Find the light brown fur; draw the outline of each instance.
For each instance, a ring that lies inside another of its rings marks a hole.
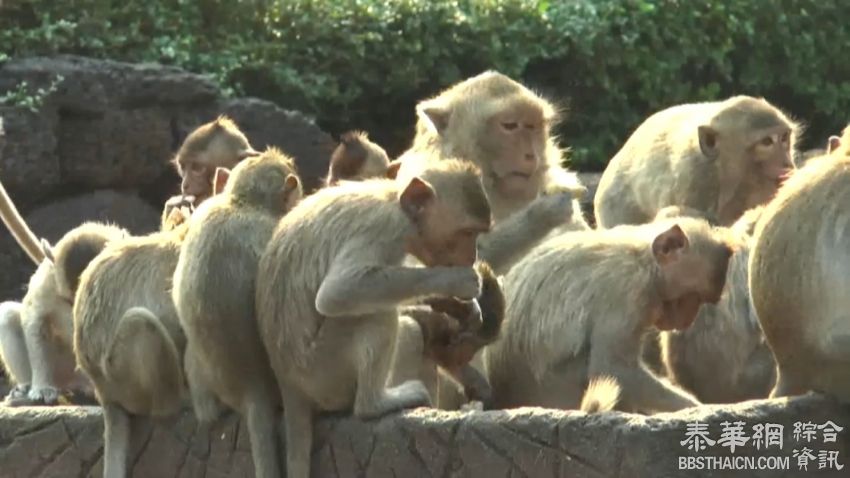
[[[776,198],[768,204],[756,228],[750,258],[750,288],[754,307],[770,347],[777,362],[777,383],[771,393],[772,398],[805,393],[810,390],[829,393],[846,402],[850,400],[850,333],[850,296],[846,293],[850,287],[850,212],[850,155],[846,145],[850,143],[850,127],[840,140],[842,144],[826,156],[810,160],[780,190]]]
[[[182,196],[191,196],[196,207],[212,194],[211,184],[216,168],[232,168],[240,161],[245,158],[258,155],[245,136],[234,122],[226,116],[220,116],[216,119],[200,126],[187,136],[177,153],[172,161],[182,179],[181,188]]]
[[[359,180],[382,177],[386,177],[390,164],[389,157],[383,148],[370,140],[366,132],[352,131],[341,135],[339,144],[332,154],[329,166],[329,171],[326,181],[326,186],[334,185],[342,180]]]
[[[12,381],[15,385],[6,398],[6,404],[15,406],[36,404],[51,405],[59,404],[60,395],[66,391],[90,393],[90,386],[81,374],[76,373],[72,347],[72,301],[81,273],[108,241],[122,239],[127,232],[117,227],[94,223],[86,223],[67,232],[53,248],[43,241],[44,259],[30,279],[26,294],[20,303],[11,301],[0,304],[0,355]]]
[[[260,257],[279,219],[301,198],[302,192],[293,161],[273,148],[259,156],[242,161],[233,169],[224,192],[205,202],[192,216],[175,271],[172,295],[187,341],[185,369],[197,416],[206,422],[218,416],[217,402],[210,402],[210,390],[218,400],[246,417],[256,476],[280,477],[276,427],[280,395],[257,329],[254,303],[256,275]]]
[[[780,182],[795,168],[792,160],[799,126],[767,101],[746,96],[736,96],[723,101],[677,105],[654,114],[640,125],[610,162],[602,176],[594,201],[597,226],[607,228],[622,224],[639,224],[651,221],[660,209],[666,206],[687,206],[704,212],[715,218],[720,225],[731,225],[744,211],[768,201],[775,194]]]
[[[617,409],[645,413],[676,410],[699,404],[697,400],[684,391],[656,377],[641,362],[641,337],[651,328],[685,328],[691,324],[701,303],[718,301],[722,289],[732,244],[728,232],[712,228],[702,219],[677,218],[640,226],[622,226],[613,229],[570,233],[549,240],[536,248],[505,276],[504,283],[508,306],[502,338],[485,349],[484,359],[497,407],[536,406],[573,409],[583,403],[610,403],[610,387],[595,387],[591,390],[604,390],[607,396],[596,400],[583,394],[589,383],[607,376],[613,377],[622,390]]]
[[[775,381],[775,362],[767,344],[755,313],[751,306],[748,284],[748,265],[752,235],[755,225],[763,210],[761,205],[745,213],[732,227],[733,233],[739,237],[740,248],[733,254],[727,273],[725,289],[718,304],[706,304],[702,306],[698,317],[692,326],[682,331],[666,331],[661,334],[661,342],[666,370],[672,380],[693,393],[703,403],[732,403],[768,396]]]
[[[484,186],[493,210],[495,229],[481,238],[479,246],[482,259],[489,263],[497,274],[503,274],[536,244],[556,228],[584,230],[588,228],[577,201],[586,191],[575,176],[562,168],[563,155],[550,131],[558,119],[556,111],[550,103],[519,83],[500,73],[488,71],[454,85],[432,98],[420,102],[417,106],[418,119],[416,136],[410,150],[399,158],[402,170],[436,158],[457,158],[473,162],[482,169]]]
[[[478,234],[490,226],[490,213],[477,168],[460,161],[439,161],[408,182],[384,180],[345,183],[318,191],[290,211],[280,222],[260,262],[257,290],[257,309],[260,334],[281,389],[285,411],[288,478],[309,477],[313,412],[351,409],[358,418],[371,418],[431,402],[428,393],[420,381],[410,381],[393,388],[385,388],[397,338],[399,304],[435,295],[472,299],[480,293],[480,279],[472,266],[476,258],[475,243]],[[405,253],[413,253],[426,267],[403,267]]]

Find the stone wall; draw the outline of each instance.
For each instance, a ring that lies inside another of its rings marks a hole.
[[[220,114],[228,114],[241,126],[256,149],[274,145],[295,158],[306,187],[315,187],[326,172],[334,141],[303,114],[283,110],[272,103],[254,98],[224,99],[209,79],[173,67],[104,61],[70,56],[10,60],[0,65],[0,96],[26,82],[28,95],[39,96],[38,88],[47,92],[34,110],[24,106],[0,106],[6,138],[0,145],[0,179],[36,234],[55,242],[69,229],[88,219],[116,222],[139,234],[155,230],[163,200],[179,189],[178,177],[169,161],[189,131]],[[35,270],[3,227],[0,236],[0,300],[20,300],[28,277]]]
[[[808,471],[801,471],[794,451],[808,447],[816,458],[820,451],[838,453],[837,465],[850,465],[850,409],[820,396],[809,395],[788,400],[760,400],[729,406],[707,406],[649,417],[620,413],[609,413],[591,416],[575,411],[557,411],[532,408],[487,412],[442,412],[423,408],[365,423],[348,417],[324,417],[316,423],[312,477],[332,478],[363,477],[471,477],[620,477],[624,478],[707,477],[850,477],[850,469],[820,469],[817,458],[808,463]],[[99,407],[58,407],[54,408],[0,408],[0,476],[5,478],[102,476],[102,423]],[[133,421],[132,477],[139,478],[204,477],[237,477],[254,476],[245,425],[231,414],[209,427],[199,426],[188,411],[172,419],[155,422],[143,419]],[[721,471],[704,469],[684,471],[679,469],[680,457],[773,457],[787,458],[788,469]],[[782,424],[783,446],[759,451],[750,441],[732,452],[720,445],[722,423],[743,421],[746,437],[752,437],[752,425]],[[819,430],[811,443],[794,439],[794,422],[821,424],[831,421],[844,428],[834,443],[825,443]],[[682,444],[689,423],[707,423],[710,437],[718,442],[697,454]]]

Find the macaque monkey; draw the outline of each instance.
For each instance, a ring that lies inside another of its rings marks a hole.
[[[653,374],[641,361],[641,337],[652,328],[666,330],[687,328],[695,319],[702,303],[717,303],[721,295],[734,240],[727,230],[712,227],[702,219],[681,217],[638,226],[623,226],[612,229],[569,233],[548,240],[533,250],[503,278],[508,307],[502,337],[484,350],[484,360],[497,407],[539,406],[574,410],[584,404],[586,412],[613,408],[643,413],[674,411],[700,404],[695,397]],[[607,395],[599,399],[590,395],[600,391]],[[609,379],[615,380],[617,387],[610,386]]]
[[[470,363],[478,351],[498,338],[505,311],[505,300],[499,280],[486,263],[480,262],[475,266],[482,279],[482,292],[474,301],[463,301],[449,297],[433,297],[425,300],[422,305],[406,307],[401,311],[404,315],[399,322],[397,360],[394,360],[390,383],[398,384],[417,377],[423,381],[437,408],[458,408],[461,404],[455,401],[479,402],[484,409],[492,406],[492,392],[484,374]],[[454,387],[455,383],[461,387],[463,397],[459,398],[441,391],[442,387]],[[412,357],[414,362],[401,362]],[[448,403],[439,403],[441,399],[449,401]]]
[[[175,208],[165,204],[161,231],[144,236],[130,237],[108,243],[81,274],[73,303],[73,347],[78,366],[89,378],[94,386],[96,396],[103,409],[104,423],[104,477],[126,477],[130,438],[130,414],[160,417],[174,414],[182,404],[185,393],[183,362],[186,341],[170,292],[173,276],[183,239],[187,233],[191,212],[178,203]],[[210,188],[215,195],[224,185],[220,182]]]
[[[484,186],[493,210],[495,227],[479,241],[481,258],[489,264],[498,275],[503,274],[530,249],[557,228],[568,230],[583,230],[588,228],[577,200],[587,192],[575,175],[562,168],[563,155],[550,132],[558,119],[557,111],[550,103],[519,83],[500,73],[488,71],[461,82],[417,105],[418,122],[416,135],[411,150],[398,159],[402,169],[435,158],[457,158],[472,162],[482,170]]]
[[[81,392],[83,396],[90,393],[88,381],[82,374],[77,373],[72,348],[72,302],[79,278],[86,266],[109,242],[126,237],[127,232],[115,226],[90,222],[82,224],[66,233],[53,248],[44,240],[41,245],[44,258],[30,279],[27,291],[22,302],[5,302],[0,305],[0,356],[14,386],[5,399],[5,404],[12,406],[41,404],[46,405],[58,405],[63,392]]]
[[[293,160],[272,148],[258,156],[241,161],[231,172],[223,192],[207,201],[194,212],[181,248],[174,276],[172,295],[187,341],[185,360],[186,375],[198,418],[205,422],[217,418],[217,406],[208,407],[209,390],[220,401],[246,417],[256,476],[280,477],[277,440],[277,411],[280,406],[280,393],[258,333],[255,314],[255,282],[260,256],[280,218],[301,199],[302,191]],[[216,172],[216,182],[222,182],[223,169]]]
[[[826,156],[810,160],[785,183],[775,198],[767,206],[755,230],[749,264],[749,282],[753,305],[777,364],[777,381],[770,397],[782,397],[816,391],[833,395],[843,402],[850,402],[850,284],[850,185],[850,126]]]
[[[396,346],[400,304],[437,296],[468,300],[480,296],[481,279],[473,266],[477,258],[476,243],[478,235],[490,229],[491,215],[478,168],[468,162],[446,160],[432,163],[407,180],[374,179],[361,182],[345,182],[307,197],[282,218],[261,259],[257,279],[257,309],[260,334],[282,393],[287,450],[287,477],[309,478],[313,416],[315,412],[352,410],[355,416],[366,420],[404,409],[430,404],[430,395],[420,380],[412,380],[388,389],[387,380],[394,354],[405,352]],[[406,254],[412,254],[424,267],[402,265]]]
[[[640,125],[610,162],[602,176],[594,200],[597,227],[608,228],[623,224],[649,223],[664,206],[687,206],[704,212],[716,218],[719,225],[730,226],[747,210],[764,203],[774,196],[780,185],[794,170],[793,158],[798,125],[765,100],[746,96],[736,96],[723,101],[677,105],[653,114]]]
[[[389,157],[383,148],[370,140],[365,132],[352,131],[342,134],[340,138],[340,143],[331,156],[328,175],[326,181],[327,186],[335,185],[341,180],[360,180],[381,177],[386,177],[390,164]]]
[[[734,403],[768,396],[774,384],[776,365],[750,301],[748,282],[748,264],[753,231],[764,207],[760,206],[745,213],[730,229],[738,238],[739,247],[733,255],[727,272],[725,288],[718,304],[706,304],[701,307],[699,314],[693,325],[687,329],[679,331],[666,331],[661,334],[661,343],[667,374],[677,384],[692,392],[702,403]]]
[[[181,186],[181,196],[172,197],[169,201],[188,200],[196,207],[211,195],[214,174],[217,167],[231,169],[240,161],[245,158],[260,155],[252,147],[245,136],[234,122],[226,116],[220,116],[216,119],[200,126],[188,135],[172,161],[182,179]]]

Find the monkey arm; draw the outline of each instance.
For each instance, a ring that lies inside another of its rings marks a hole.
[[[319,288],[315,302],[316,310],[321,314],[328,317],[363,315],[384,311],[394,310],[399,304],[430,295],[471,296],[477,295],[478,277],[472,268],[454,267],[432,267],[434,268],[353,264],[349,261],[338,260],[331,268]]]
[[[491,232],[481,237],[478,242],[478,247],[480,258],[488,263],[497,275],[503,275],[521,258],[542,240],[557,225],[545,220],[541,220],[533,213],[533,204],[527,208],[515,213],[496,225]]]

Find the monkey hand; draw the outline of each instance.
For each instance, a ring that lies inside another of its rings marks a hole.
[[[4,400],[4,404],[8,406],[22,406],[32,404],[28,398],[28,394],[30,389],[30,384],[17,384],[10,390]]]
[[[567,223],[572,219],[573,211],[572,202],[574,197],[568,192],[558,192],[558,193],[540,196],[531,203],[528,210],[529,216],[532,222],[541,223],[554,227]]]
[[[480,326],[482,322],[482,311],[477,299],[469,300],[462,300],[452,297],[433,297],[425,300],[425,303],[430,306],[433,311],[445,314],[457,320],[463,330],[477,330]]]

